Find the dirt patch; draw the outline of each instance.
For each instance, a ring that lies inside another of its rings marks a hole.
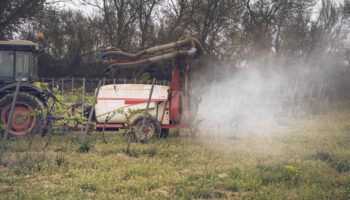
[[[152,191],[152,194],[163,195],[161,196],[167,197],[169,196],[169,192],[171,188],[170,186],[164,186],[159,188],[158,188]]]
[[[228,174],[226,173],[220,173],[222,174],[218,174],[219,179],[220,178],[224,178],[228,176]]]

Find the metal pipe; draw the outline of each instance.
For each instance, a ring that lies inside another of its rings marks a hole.
[[[84,109],[85,99],[85,76],[83,79],[83,83],[82,98],[82,109],[81,118],[82,116],[81,125],[81,131],[80,135],[82,139],[83,133],[83,124],[84,120],[83,119],[84,115],[84,111],[85,107]]]
[[[125,57],[131,59],[135,59],[147,54],[151,54],[160,51],[168,50],[168,49],[181,47],[187,43],[188,43],[192,40],[188,38],[188,39],[167,44],[154,47],[144,50],[136,54],[127,53],[122,51],[108,51],[103,54],[106,55],[115,55]]]
[[[199,51],[197,52],[201,54],[205,51],[203,47],[197,39],[189,35],[184,35],[186,36],[181,37],[179,41],[167,44],[154,47],[144,50],[136,54],[127,53],[122,51],[115,48],[108,48],[111,50],[104,52],[104,56],[113,55],[124,57],[130,59],[136,59],[144,55],[148,55],[161,51],[166,51],[164,50],[179,48],[188,45],[192,48],[195,48]]]
[[[21,77],[19,77],[18,81],[12,102],[10,110],[10,112],[8,120],[3,138],[2,143],[0,154],[0,161],[1,163],[2,156],[5,150],[6,145],[6,141],[8,137],[8,134],[10,126],[12,119],[13,113],[17,99],[18,95],[20,89]]]
[[[98,96],[101,84],[101,82],[103,81],[99,80],[96,92],[94,98],[92,107],[90,111],[88,121],[86,125],[85,132],[82,138],[82,145],[86,144],[85,143],[85,140],[89,127],[91,121],[92,115],[94,111],[95,106],[97,97]]]
[[[137,67],[141,65],[153,63],[158,63],[166,61],[179,56],[191,56],[195,54],[196,53],[196,49],[193,48],[189,50],[181,50],[174,52],[162,55],[149,58],[133,62],[117,63],[110,65],[110,68],[132,68]]]
[[[142,128],[138,130],[138,142],[140,142],[141,138],[141,134],[142,134],[145,122],[148,112],[149,106],[150,104],[153,91],[156,79],[154,78],[153,77],[152,85],[150,93],[147,104],[143,119],[141,127]]]

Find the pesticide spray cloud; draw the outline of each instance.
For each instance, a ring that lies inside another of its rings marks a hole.
[[[274,129],[281,128],[291,119],[297,117],[304,117],[310,114],[319,114],[324,111],[329,100],[326,94],[329,89],[329,85],[324,77],[325,73],[319,73],[320,75],[311,77],[308,72],[309,68],[303,64],[299,63],[294,66],[276,66],[276,62],[262,65],[261,62],[252,62],[248,63],[244,63],[239,67],[233,67],[228,64],[224,64],[216,65],[212,62],[210,69],[194,75],[193,83],[192,87],[194,96],[201,99],[198,108],[197,119],[202,121],[199,127],[201,134],[209,134],[213,136],[223,137],[228,136],[235,136],[243,134],[265,134]],[[282,72],[277,72],[279,68],[290,69],[294,69],[294,71]]]

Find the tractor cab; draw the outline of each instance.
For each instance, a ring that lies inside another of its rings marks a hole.
[[[9,129],[9,133],[13,135],[23,135],[29,132],[33,133],[38,133],[42,131],[42,127],[47,124],[46,114],[39,116],[32,116],[28,117],[28,113],[35,111],[33,110],[43,111],[47,105],[47,99],[51,96],[51,92],[47,88],[42,86],[48,84],[36,82],[38,79],[38,67],[37,58],[40,51],[39,45],[30,41],[20,40],[12,41],[0,41],[0,123],[6,128],[10,115],[10,107],[11,109],[14,94],[18,81],[21,81],[20,88],[15,106],[13,110],[13,117]],[[44,38],[42,34],[38,39]]]
[[[38,79],[38,70],[37,57],[39,50],[39,46],[35,43],[29,41],[21,40],[17,40],[15,41],[0,41],[0,86],[7,83],[17,81],[20,77],[22,81],[28,82],[32,82]]]

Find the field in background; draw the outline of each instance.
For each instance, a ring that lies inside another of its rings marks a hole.
[[[131,156],[125,155],[126,139],[121,132],[111,132],[106,134],[107,144],[103,144],[100,133],[96,132],[89,136],[91,148],[88,153],[79,153],[79,132],[54,135],[46,153],[42,151],[42,138],[35,136],[32,148],[29,152],[27,137],[11,137],[0,170],[0,199],[159,199],[191,199],[195,198],[252,199],[350,199],[350,103],[333,107],[327,114],[306,117],[287,122],[281,128],[236,135],[232,133],[220,138],[214,137],[209,133],[204,136],[200,134],[196,139],[192,139],[186,131],[181,132],[179,137],[175,137],[173,132],[169,138],[152,141],[148,144],[131,143]]]

